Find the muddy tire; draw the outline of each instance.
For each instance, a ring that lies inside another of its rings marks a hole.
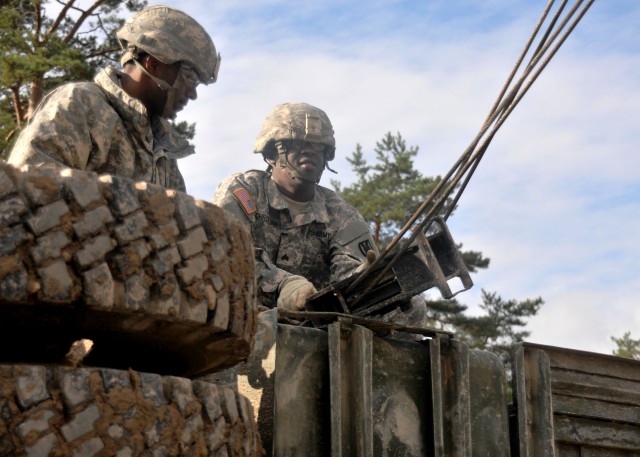
[[[256,457],[263,454],[249,401],[229,388],[183,378],[121,370],[34,365],[0,365],[0,456],[16,455],[37,456],[110,456],[223,456]]]
[[[94,340],[94,348],[84,365],[128,368],[161,374],[193,377],[234,365],[248,356],[255,331],[255,266],[250,234],[220,208],[182,193],[145,183],[73,170],[15,168],[3,162],[0,169],[0,343],[12,351],[0,351],[0,362],[61,363],[72,341],[84,338]]]

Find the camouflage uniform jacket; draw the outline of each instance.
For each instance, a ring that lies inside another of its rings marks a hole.
[[[122,88],[119,81],[119,73],[112,67],[108,67],[96,75],[95,82],[68,83],[55,89],[44,98],[30,122],[17,139],[8,161],[14,165],[30,164],[36,166],[67,166],[72,168],[122,176],[131,179],[159,184],[165,187],[185,191],[185,184],[177,165],[177,159],[192,154],[194,149],[165,119],[155,116],[150,119],[142,102],[129,96]]]
[[[376,249],[367,224],[357,210],[331,190],[317,186],[313,199],[293,220],[287,204],[268,172],[252,170],[245,173],[234,174],[226,178],[218,187],[213,198],[213,203],[228,210],[250,229],[255,247],[258,283],[259,303],[270,308],[275,307],[279,283],[289,275],[300,275],[311,281],[318,290],[347,277],[366,260],[366,250]]]

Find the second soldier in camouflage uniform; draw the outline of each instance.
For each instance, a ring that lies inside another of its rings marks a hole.
[[[177,165],[177,160],[194,153],[193,148],[168,122],[190,101],[197,98],[196,86],[200,83],[209,84],[216,81],[220,60],[210,36],[198,22],[178,9],[155,5],[144,10],[132,18],[116,34],[123,48],[123,72],[109,66],[97,75],[94,82],[69,83],[56,89],[45,97],[35,114],[14,145],[9,160],[12,165],[61,166],[122,176],[127,178],[154,183],[185,192],[185,184]]]
[[[250,229],[255,246],[258,281],[258,295],[261,304],[270,308],[277,306],[293,310],[303,309],[307,297],[333,282],[346,278],[367,261],[367,251],[376,250],[367,224],[357,210],[348,204],[333,191],[318,185],[322,173],[335,156],[335,140],[332,126],[326,114],[321,110],[305,103],[286,103],[275,107],[267,117],[255,143],[254,153],[262,154],[269,167],[267,171],[253,170],[228,176],[218,187],[213,198],[213,203],[226,209],[237,217]]]

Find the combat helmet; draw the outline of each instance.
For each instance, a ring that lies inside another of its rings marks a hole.
[[[276,142],[287,140],[298,140],[321,144],[325,145],[326,160],[331,162],[335,157],[335,144],[334,131],[326,113],[320,109],[306,103],[286,103],[275,106],[266,118],[258,135],[254,147],[254,153],[264,154],[272,150]]]
[[[193,68],[202,84],[208,84],[216,82],[221,59],[210,36],[196,20],[182,11],[166,6],[152,6],[139,13],[125,22],[124,26],[115,33],[124,51],[120,61],[122,65],[131,60],[136,60],[140,51],[144,51],[166,64],[172,64],[176,62],[183,61]]]

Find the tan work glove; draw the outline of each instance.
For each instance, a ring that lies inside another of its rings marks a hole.
[[[359,266],[358,266],[354,272],[354,273],[358,273],[365,270],[367,268],[376,260],[377,256],[376,252],[372,250],[368,250],[366,256],[366,261]]]
[[[317,292],[317,291],[313,284],[302,276],[292,275],[283,280],[279,286],[279,293],[277,301],[277,307],[289,310],[296,311],[304,310],[306,299]]]

